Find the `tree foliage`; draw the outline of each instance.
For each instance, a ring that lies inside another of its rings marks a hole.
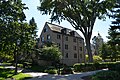
[[[19,53],[21,53],[25,51],[26,49],[30,49],[29,50],[34,47],[35,43],[36,31],[36,27],[37,27],[35,23],[34,19],[33,17],[29,24],[25,22],[24,22],[26,17],[23,11],[24,10],[29,8],[25,7],[25,4],[22,3],[21,0],[17,0],[13,1],[9,0],[0,0],[0,8],[1,6],[0,13],[0,25],[1,23],[0,28],[0,48],[1,54],[3,55],[5,54],[2,54],[3,53],[14,56],[13,52],[14,53],[17,50],[19,50]],[[17,42],[18,38],[20,40],[20,44],[18,48]]]
[[[112,61],[115,61],[120,59],[120,53],[119,49],[120,47],[118,45],[116,46],[109,44],[109,42],[105,43],[103,43],[99,50],[99,57],[100,55],[105,62],[107,59],[108,59]],[[114,48],[113,49],[113,47],[114,47]]]
[[[51,15],[51,21],[56,21],[60,23],[63,20],[67,20],[76,30],[80,30],[83,34],[85,39],[87,51],[89,56],[89,61],[92,62],[93,60],[91,51],[90,42],[91,37],[93,28],[95,22],[97,17],[100,19],[105,19],[104,14],[108,13],[107,12],[107,10],[111,9],[114,4],[114,0],[101,0],[103,1],[99,0],[40,0],[41,4],[40,2],[40,7],[38,7],[38,11],[39,9],[43,15],[48,14],[46,15]]]
[[[110,39],[109,43],[112,44],[120,44],[119,41],[120,43],[120,3],[116,3],[116,4],[113,10],[111,10],[111,14],[108,16],[114,19],[111,24],[109,30],[108,35],[109,33],[108,39]]]
[[[25,7],[25,3],[24,5],[21,0],[0,0],[0,51],[1,55],[6,57],[7,56],[11,56],[12,60],[14,60],[15,64],[15,75],[17,72],[17,60],[26,55],[27,54],[24,54],[26,49],[27,50],[31,51],[33,47],[34,49],[35,41],[35,37],[37,37],[33,35],[36,35],[36,25],[32,23],[34,23],[34,19],[32,17],[32,21],[31,19],[30,24],[26,23],[25,20],[26,17],[23,11],[24,10],[29,8]],[[18,45],[18,39],[20,43]]]
[[[112,53],[112,57],[117,58],[120,54],[120,46],[119,48],[120,44],[120,3],[116,3],[116,4],[113,9],[112,11],[111,9],[111,14],[109,14],[109,18],[110,17],[114,19],[111,23],[108,33],[109,34],[108,39],[109,39],[108,43],[111,47]]]
[[[62,55],[57,46],[53,45],[51,46],[44,46],[41,51],[40,56],[40,58],[47,61],[51,61],[56,62],[60,60],[61,56]]]
[[[35,21],[34,18],[33,18],[29,21],[29,24],[27,23],[27,25],[28,27],[25,26],[27,28],[27,30],[26,29],[24,33],[26,34],[24,36],[22,36],[22,39],[24,39],[23,43],[24,43],[24,46],[21,47],[22,51],[23,51],[23,56],[22,57],[24,58],[24,60],[27,58],[27,59],[30,59],[32,57],[32,53],[35,53],[36,47],[37,44],[36,43],[37,43],[37,38],[36,37],[38,36],[36,34],[37,33],[37,25]],[[23,48],[23,49],[22,48]],[[23,57],[24,56],[24,57]]]
[[[97,63],[102,62],[102,57],[101,57],[97,55],[93,55],[93,63]],[[89,62],[88,59],[89,61],[88,56],[88,55],[86,55],[86,62]]]
[[[101,47],[99,49],[99,53],[101,54],[99,54],[102,58],[104,60],[108,58],[111,54],[110,47],[107,43],[103,43]]]

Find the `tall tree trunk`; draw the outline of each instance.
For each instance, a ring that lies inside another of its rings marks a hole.
[[[88,56],[89,62],[93,62],[93,57],[91,49],[90,38],[89,37],[85,37],[86,47]]]

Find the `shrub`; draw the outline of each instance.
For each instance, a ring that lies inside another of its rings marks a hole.
[[[23,68],[23,64],[19,64],[16,66]]]
[[[34,65],[28,68],[26,69],[28,69],[35,72],[44,72],[44,70],[48,67],[44,66]]]
[[[83,70],[86,71],[91,71],[95,70],[95,67],[94,63],[88,63],[86,64],[85,65],[85,66]]]
[[[114,71],[101,71],[103,72],[99,72],[92,76],[92,80],[120,80],[120,77],[118,72]]]
[[[60,71],[62,72],[60,73],[64,75],[65,74],[73,74],[73,71],[70,67],[66,67],[62,69],[64,70]]]
[[[99,69],[103,69],[108,68],[108,64],[107,66],[106,62],[101,62],[103,63],[99,63]]]
[[[102,62],[102,58],[99,56],[93,56],[94,63],[97,63]]]
[[[57,70],[55,69],[49,69],[51,70],[46,70],[44,71],[50,74],[57,74]]]
[[[120,75],[120,64],[117,64],[115,67],[115,71],[117,71]]]
[[[95,70],[95,66],[94,63],[85,63],[87,64],[83,63],[77,64],[79,63],[73,65],[74,69],[74,71],[79,72],[83,72]]]
[[[77,63],[77,64],[75,64],[73,66],[74,67],[74,71],[76,71],[76,72],[85,72],[86,71],[100,70],[100,69],[105,69],[105,68],[108,68],[109,70],[115,71],[115,70],[120,72],[120,69],[119,69],[120,68],[120,63],[117,62],[86,63],[86,64],[85,63]],[[117,66],[118,66],[118,67]],[[117,67],[117,68],[116,68]],[[118,70],[117,70],[118,69]]]
[[[77,63],[73,65],[74,71],[76,72],[80,72],[84,71],[85,63],[80,63],[82,64],[79,63]]]
[[[102,62],[102,58],[99,56],[94,55],[93,58],[93,62],[96,63]],[[86,55],[86,60],[88,63],[88,55]]]
[[[108,62],[106,63],[107,65],[109,70],[115,71],[115,66],[119,63],[115,62]]]
[[[56,67],[50,66],[48,67],[43,71],[50,74],[57,74],[57,70],[54,68]]]

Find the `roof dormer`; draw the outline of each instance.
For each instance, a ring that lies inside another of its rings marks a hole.
[[[67,32],[67,30],[68,29],[65,28],[61,29],[61,33],[64,34],[68,33]]]
[[[75,31],[71,31],[70,34],[71,36],[75,36]]]

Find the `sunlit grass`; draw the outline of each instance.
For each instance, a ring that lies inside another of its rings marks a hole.
[[[2,66],[0,66],[0,68],[5,68]]]
[[[14,78],[16,80],[23,80],[27,79],[32,78],[32,76],[28,74],[20,73],[11,77]]]

